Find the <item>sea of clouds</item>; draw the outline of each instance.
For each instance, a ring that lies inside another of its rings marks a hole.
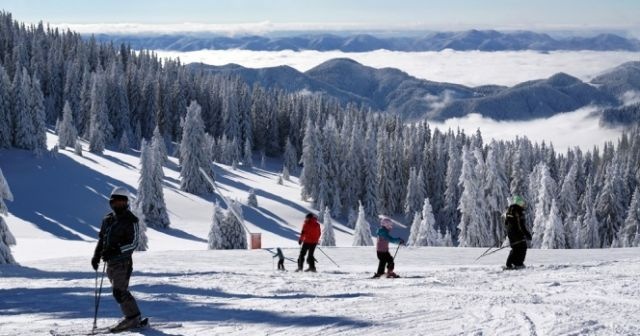
[[[203,50],[188,52],[166,51],[159,50],[158,55],[162,57],[178,57],[185,63],[200,62],[213,65],[222,65],[233,63],[252,68],[257,68],[287,65],[304,72],[332,58],[350,58],[368,66],[378,68],[391,67],[400,69],[415,77],[440,82],[448,82],[472,86],[491,84],[511,86],[527,80],[546,78],[558,72],[564,72],[587,81],[604,71],[628,61],[640,61],[640,52],[556,51],[546,53],[533,51],[505,51],[495,52],[446,50],[438,52],[406,52],[382,50],[368,52],[352,53],[337,51],[326,52],[309,50],[301,51]]]
[[[564,72],[587,81],[607,70],[629,61],[640,61],[640,53],[628,52],[560,51],[545,53],[530,51],[484,52],[479,51],[401,52],[383,50],[359,53],[304,51],[279,51],[275,52],[238,50],[203,50],[191,52],[156,51],[160,57],[179,57],[184,63],[199,62],[215,65],[233,63],[252,68],[288,65],[301,71],[306,71],[330,59],[344,57],[353,59],[365,65],[378,68],[389,67],[398,68],[416,77],[434,81],[455,83],[471,86],[494,84],[510,86],[526,81],[548,77],[559,72]],[[522,122],[507,122],[497,121],[477,115],[451,119],[435,125],[442,129],[459,127],[470,134],[479,128],[484,135],[485,140],[494,139],[510,140],[524,136],[536,141],[552,142],[559,152],[577,146],[586,149],[601,145],[606,141],[616,141],[623,130],[600,127],[597,107],[589,107],[572,112],[557,115],[551,118]],[[629,93],[623,98],[628,102],[638,101],[639,93]],[[444,104],[440,97],[425,97]]]

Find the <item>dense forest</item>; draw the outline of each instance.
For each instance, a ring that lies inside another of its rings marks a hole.
[[[351,228],[356,225],[360,203],[368,220],[373,221],[380,214],[404,216],[407,223],[429,223],[422,231],[439,234],[439,239],[414,239],[417,245],[496,246],[504,239],[502,216],[511,196],[521,194],[527,201],[527,223],[533,231],[533,246],[544,248],[596,248],[640,245],[640,133],[636,128],[622,135],[618,142],[585,151],[577,147],[560,154],[549,143],[533,143],[524,136],[512,141],[484,141],[480,131],[470,135],[458,130],[432,130],[427,120],[408,124],[392,114],[374,113],[367,108],[350,104],[344,105],[320,95],[298,93],[294,94],[247,85],[238,78],[213,75],[186,67],[179,60],[159,59],[153,52],[132,50],[129,46],[99,43],[93,38],[84,39],[77,33],[52,29],[41,24],[29,26],[14,21],[8,12],[0,15],[0,148],[15,148],[34,151],[37,156],[46,150],[46,129],[55,130],[65,140],[59,145],[73,147],[78,136],[87,141],[91,152],[99,154],[106,148],[117,150],[139,149],[144,140],[151,141],[155,131],[169,151],[180,158],[183,190],[199,193],[210,191],[205,182],[197,180],[198,167],[214,160],[241,169],[251,169],[253,154],[282,158],[284,175],[299,175],[303,197],[319,209],[329,208],[331,217],[344,220]]]

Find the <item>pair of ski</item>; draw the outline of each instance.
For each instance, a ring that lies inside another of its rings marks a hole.
[[[50,330],[50,334],[53,336],[72,336],[95,335],[100,335],[113,334],[125,332],[134,332],[143,330],[149,328],[178,328],[182,326],[180,323],[159,322],[152,325],[150,323],[149,318],[143,318],[138,325],[134,327],[121,330],[115,330],[113,326],[100,328],[96,328],[88,331],[70,330],[66,331]]]

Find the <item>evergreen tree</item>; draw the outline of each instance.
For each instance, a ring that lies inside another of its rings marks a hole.
[[[42,92],[39,78],[34,73],[31,82],[29,105],[30,114],[32,118],[33,129],[35,133],[33,134],[34,144],[34,149],[37,154],[47,150],[46,137],[46,118],[43,92]]]
[[[545,163],[540,163],[540,176],[539,189],[536,201],[535,214],[533,229],[532,246],[539,249],[542,245],[546,227],[547,227],[546,223],[550,220],[549,215],[551,211],[552,202],[555,202],[556,192],[557,187]]]
[[[91,96],[89,138],[89,151],[99,154],[102,154],[108,141],[111,137],[112,128],[108,119],[108,109],[106,101],[106,96],[104,78],[103,74],[99,73],[94,73],[91,78],[92,83]]]
[[[582,235],[581,239],[583,248],[601,248],[601,240],[599,234],[600,224],[597,218],[595,209],[592,198],[592,189],[591,185],[587,185],[583,202],[584,216],[582,226]]]
[[[159,126],[156,126],[153,133],[152,141],[152,145],[155,149],[160,165],[162,165],[169,162],[168,152],[164,138],[160,132]]]
[[[76,141],[74,151],[75,154],[82,157],[83,155],[82,151],[83,152],[81,143],[76,139]]]
[[[12,144],[12,129],[13,131],[11,97],[12,99],[12,87],[10,79],[6,72],[4,67],[0,64],[0,149],[5,148],[9,148]]]
[[[408,183],[407,187],[407,191],[404,204],[404,212],[407,219],[413,214],[417,211],[419,211],[425,198],[424,191],[424,184],[422,180],[422,177],[418,175],[415,168],[411,166],[410,170]]]
[[[60,124],[58,132],[58,143],[59,147],[63,149],[67,147],[75,148],[75,145],[77,136],[77,132],[73,122],[73,114],[70,107],[69,103],[66,101],[64,105],[63,112],[63,118]]]
[[[210,192],[211,187],[199,170],[201,168],[206,169],[209,165],[203,144],[205,143],[205,135],[203,123],[201,116],[201,106],[193,100],[188,107],[183,129],[183,134],[180,146],[181,182],[180,184],[181,190],[196,194]]]
[[[322,235],[320,243],[321,246],[336,246],[335,236],[330,209],[327,206],[324,211],[325,214],[324,217]]]
[[[460,202],[458,208],[461,214],[460,224],[458,225],[459,233],[458,239],[460,247],[481,247],[489,245],[489,240],[486,235],[487,221],[480,203],[481,199],[480,189],[478,184],[480,180],[477,175],[476,164],[474,157],[467,146],[463,147],[462,162],[462,170],[459,183],[463,191],[460,198]]]
[[[213,210],[212,221],[208,238],[208,249],[213,250],[224,249],[222,230],[223,223],[225,219],[224,213],[220,207],[219,203],[216,201],[213,206]]]
[[[0,168],[0,264],[15,264],[15,259],[13,258],[9,245],[16,245],[16,240],[9,230],[8,226],[3,217],[8,215],[8,210],[4,200],[12,201],[13,197],[8,184]]]
[[[282,176],[285,181],[290,181],[290,176],[288,168],[285,166],[283,167]]]
[[[541,244],[540,248],[545,249],[560,249],[565,248],[566,239],[562,220],[555,200],[553,200],[551,206],[550,211],[545,224],[544,233]]]
[[[487,215],[489,220],[489,242],[492,246],[497,245],[501,242],[506,235],[504,229],[504,225],[502,215],[507,207],[507,200],[509,191],[508,182],[506,178],[505,169],[502,162],[498,157],[502,156],[498,153],[497,142],[492,142],[487,154],[486,165],[482,190],[486,204]]]
[[[141,149],[141,169],[139,181],[138,194],[136,201],[146,220],[145,224],[150,227],[159,228],[168,228],[170,223],[165,204],[162,184],[164,176],[162,170],[160,154],[155,146],[149,145],[143,139]]]
[[[249,141],[245,141],[245,145],[243,154],[243,158],[242,162],[244,167],[250,169],[253,167],[253,162],[252,155],[253,155],[252,151],[251,144]]]
[[[619,170],[618,161],[616,160],[609,163],[606,168],[606,174],[603,185],[598,194],[595,205],[596,210],[596,214],[601,225],[600,229],[601,247],[610,247],[616,235],[624,221],[624,206],[622,202],[622,198],[625,193],[622,189],[623,185],[620,177]]]
[[[130,147],[129,139],[126,132],[124,132],[121,137],[118,146],[118,151],[123,152],[121,153],[126,153],[129,151]]]
[[[288,172],[293,172],[295,174],[297,172],[298,162],[296,151],[289,138],[288,137],[285,147],[285,151],[283,157],[285,169],[286,168],[290,171]]]
[[[256,193],[254,189],[250,189],[248,198],[247,202],[248,206],[256,208],[258,207],[258,203]]]
[[[370,225],[366,218],[365,211],[363,205],[359,203],[358,213],[358,217],[355,224],[354,235],[353,246],[372,246],[373,244],[371,233]]]
[[[421,246],[416,244],[418,240],[418,238],[422,235],[421,231],[423,230],[422,226],[422,222],[423,223],[421,214],[418,210],[414,214],[414,215],[410,230],[410,234],[407,240],[407,245],[410,246]]]
[[[135,251],[148,251],[148,245],[147,228],[145,215],[143,211],[140,207],[139,203],[135,202],[131,210],[138,219],[139,220],[138,225],[138,244]]]
[[[623,228],[622,226],[619,236],[619,240],[622,247],[640,247],[640,188],[636,187],[632,197]]]
[[[222,244],[221,249],[247,249],[247,235],[241,221],[243,221],[241,208],[239,203],[232,200],[228,205],[230,208],[226,212],[224,219],[220,228],[222,240]],[[232,206],[234,210],[231,210]]]
[[[460,154],[457,149],[455,139],[451,139],[449,142],[447,168],[445,179],[445,190],[444,205],[441,217],[446,221],[440,224],[451,231],[456,229],[460,221],[460,213],[458,209],[459,200],[460,200],[461,189],[459,185],[462,163],[460,159]]]
[[[13,83],[13,89],[14,93],[13,102],[13,144],[16,148],[30,150],[35,149],[36,141],[34,135],[36,132],[31,112],[31,80],[26,68],[22,68],[22,71],[16,71]]]
[[[439,233],[436,228],[436,222],[433,213],[432,207],[430,203],[428,198],[425,197],[422,212],[422,220],[420,225],[421,229],[419,234],[414,244],[416,246],[439,246],[441,243],[441,238]]]
[[[363,168],[364,168],[362,180],[363,180],[362,200],[362,204],[364,207],[367,219],[370,220],[377,218],[378,214],[378,209],[377,205],[379,196],[378,197],[377,187],[378,179],[376,171],[376,160],[377,156],[376,151],[376,147],[375,132],[371,129],[367,130],[366,143],[364,150]]]

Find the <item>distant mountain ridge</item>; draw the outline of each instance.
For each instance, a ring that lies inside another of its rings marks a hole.
[[[640,62],[628,62],[602,74],[589,83],[564,73],[558,73],[548,78],[524,82],[512,87],[493,85],[470,87],[457,84],[437,82],[416,78],[400,70],[392,68],[375,69],[346,58],[339,58],[327,61],[305,72],[301,72],[287,66],[253,69],[233,64],[222,66],[214,66],[198,63],[188,64],[191,69],[219,74],[238,76],[251,85],[256,84],[269,88],[276,88],[291,92],[308,92],[324,94],[337,99],[344,103],[351,102],[371,107],[376,110],[398,114],[405,119],[425,118],[442,121],[454,117],[462,117],[471,113],[476,113],[498,120],[525,120],[550,117],[556,114],[575,110],[590,105],[601,106],[609,111],[603,121],[612,124],[628,124],[638,120],[628,113],[637,113],[630,109],[617,109],[624,104],[621,94],[627,92],[640,91]]]
[[[609,51],[615,50],[640,51],[640,40],[612,34],[601,34],[591,37],[554,38],[548,34],[528,31],[501,32],[493,30],[470,30],[458,32],[441,32],[429,33],[416,37],[378,37],[372,34],[339,35],[326,33],[306,34],[291,36],[246,36],[232,37],[215,35],[191,34],[95,34],[97,41],[129,44],[135,49],[190,51],[206,49],[238,49],[259,51],[306,50],[326,51],[337,50],[345,52],[364,52],[382,49],[397,51],[415,52],[420,51],[440,51],[446,49],[465,51],[472,50],[488,51],[527,50],[545,51],[562,50],[586,50]]]

